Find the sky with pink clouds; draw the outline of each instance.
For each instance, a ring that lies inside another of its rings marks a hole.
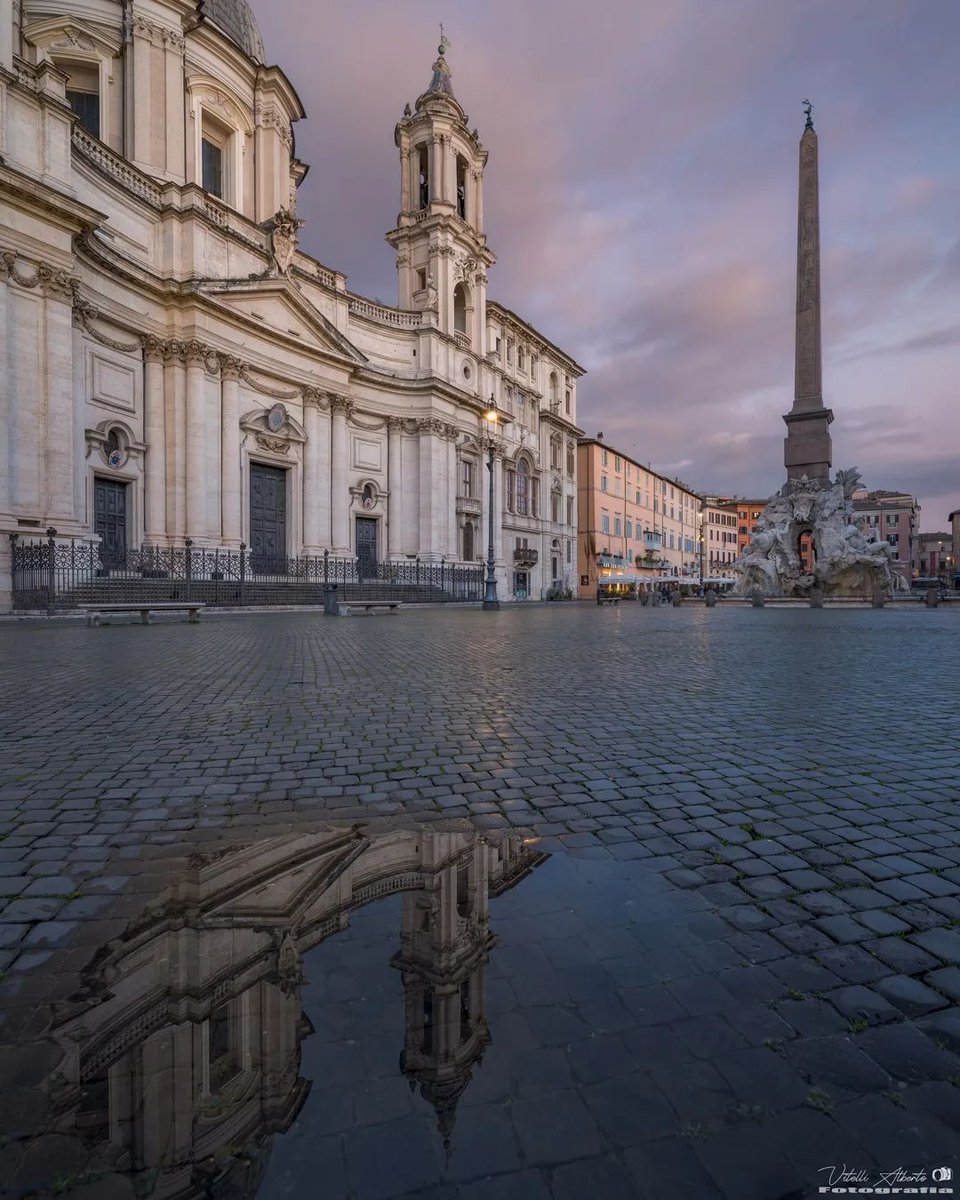
[[[498,257],[488,292],[573,355],[589,371],[579,388],[579,421],[584,430],[700,490],[766,496],[781,486],[783,415],[792,403],[798,141],[803,128],[802,99],[811,97],[820,146],[824,399],[833,409],[834,468],[857,464],[868,486],[912,491],[921,498],[923,530],[941,529],[960,500],[960,2],[956,0],[456,0],[252,0],[271,62],[279,63],[298,90],[308,115],[296,128],[297,153],[312,168],[299,193],[303,249],[348,275],[351,290],[396,304],[394,255],[383,239],[399,208],[399,164],[393,140],[394,123],[429,82],[442,19],[449,38],[454,90],[490,153],[484,197],[488,242]]]

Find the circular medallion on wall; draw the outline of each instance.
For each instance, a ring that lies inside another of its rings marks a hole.
[[[463,378],[468,382],[472,377],[472,372],[470,364],[465,362],[462,367]]]
[[[122,465],[123,460],[123,456],[121,451],[117,449],[110,452],[108,456],[108,462],[111,467],[118,468]]]
[[[286,421],[287,415],[287,410],[283,404],[277,403],[271,407],[267,415],[266,422],[270,431],[275,433],[280,431],[283,427]]]

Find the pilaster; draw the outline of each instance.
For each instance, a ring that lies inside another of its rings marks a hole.
[[[343,396],[331,395],[330,402],[332,428],[331,433],[331,532],[334,554],[348,556],[352,553],[349,526],[348,455],[347,419],[353,408],[353,402]]]
[[[223,356],[221,361],[221,537],[226,547],[238,547],[242,540],[242,508],[239,385],[242,364],[240,359],[232,356]]]
[[[162,545],[166,540],[166,451],[164,431],[164,343],[156,337],[149,336],[142,339],[144,372],[144,440],[146,447],[144,458],[145,488],[144,497],[145,506],[144,523],[146,545],[152,546]]]

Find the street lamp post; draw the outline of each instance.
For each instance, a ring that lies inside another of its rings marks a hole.
[[[699,583],[701,595],[703,594],[704,586],[704,566],[705,544],[705,505],[702,499],[701,500],[699,530]]]
[[[487,466],[489,474],[488,505],[488,542],[487,571],[482,609],[486,611],[497,611],[500,607],[497,591],[497,584],[495,571],[494,538],[494,433],[498,427],[507,425],[511,418],[498,409],[492,394],[489,408],[485,414],[485,418],[491,425],[488,448],[488,461]]]

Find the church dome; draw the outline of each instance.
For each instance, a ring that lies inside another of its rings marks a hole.
[[[265,53],[261,34],[247,0],[200,0],[200,13],[235,43],[248,57],[261,64],[265,62]]]

